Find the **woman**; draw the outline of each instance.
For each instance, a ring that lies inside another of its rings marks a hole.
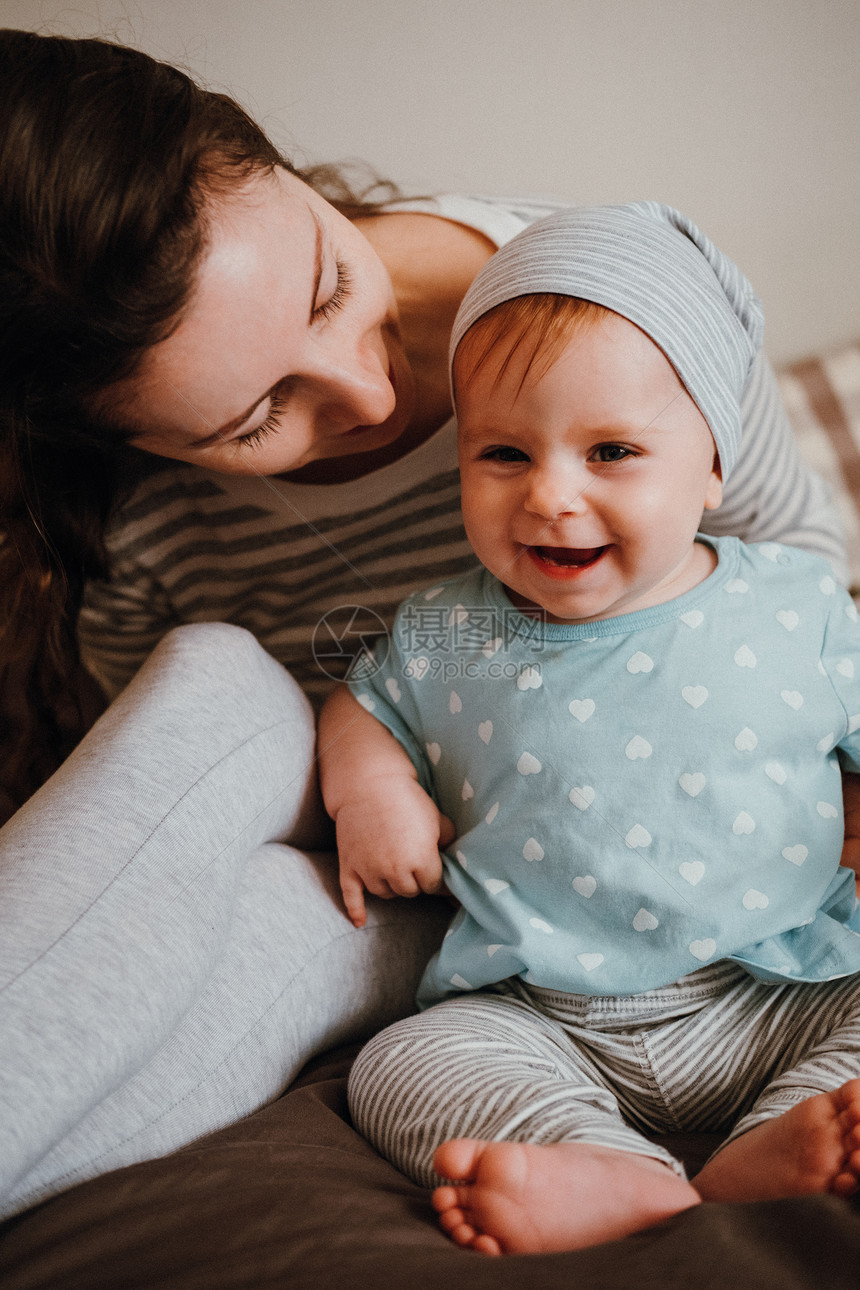
[[[311,1054],[376,1028],[411,1008],[414,983],[445,920],[435,903],[376,903],[359,933],[341,912],[331,863],[272,840],[313,847],[325,841],[315,795],[312,699],[362,656],[367,638],[409,589],[463,568],[470,558],[458,515],[454,436],[446,374],[447,335],[461,297],[483,261],[546,206],[454,199],[375,206],[331,191],[332,175],[297,174],[235,103],[197,89],[183,74],[126,48],[11,32],[0,33],[0,279],[5,657],[26,699],[17,765],[31,774],[36,721],[54,719],[78,651],[114,702],[93,731],[0,834],[0,944],[3,948],[2,1214],[13,1213],[88,1176],[172,1149],[255,1108],[281,1091]],[[798,460],[768,367],[758,364],[744,398],[744,450],[709,531],[789,540],[840,560],[838,528],[821,484]]]

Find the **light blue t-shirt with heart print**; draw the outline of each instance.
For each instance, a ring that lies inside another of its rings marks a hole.
[[[635,994],[664,985],[718,959],[731,959],[764,981],[822,981],[860,971],[860,930],[853,873],[839,866],[843,826],[840,767],[860,771],[860,628],[854,604],[819,558],[773,542],[748,546],[733,538],[702,538],[718,552],[718,567],[695,589],[662,605],[588,624],[541,623],[514,608],[501,585],[483,568],[406,599],[366,676],[352,675],[353,694],[404,744],[425,787],[456,828],[456,840],[443,855],[447,884],[462,905],[420,985],[421,1006],[516,975],[539,987],[592,995]]]

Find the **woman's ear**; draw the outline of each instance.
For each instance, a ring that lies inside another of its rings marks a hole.
[[[704,503],[704,510],[714,510],[721,504],[723,493],[721,470],[718,454],[715,450],[712,469],[707,486]]]

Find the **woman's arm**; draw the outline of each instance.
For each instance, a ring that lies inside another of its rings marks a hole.
[[[339,686],[328,699],[320,716],[318,750],[321,786],[326,807],[336,824],[341,889],[348,914],[357,927],[365,925],[364,889],[384,898],[439,892],[442,885],[442,866],[438,847],[452,841],[454,829],[419,784],[417,774],[406,752],[390,732],[358,703],[346,686]]]

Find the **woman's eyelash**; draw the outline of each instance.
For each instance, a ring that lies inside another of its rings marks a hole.
[[[275,391],[270,397],[270,406],[268,414],[261,424],[251,431],[234,439],[232,443],[244,446],[257,447],[270,435],[277,432],[280,427],[279,417],[285,406],[286,400],[279,398]]]
[[[336,263],[337,277],[335,290],[327,300],[315,309],[314,316],[325,318],[330,317],[343,307],[352,290],[352,279],[347,267],[338,259]]]

